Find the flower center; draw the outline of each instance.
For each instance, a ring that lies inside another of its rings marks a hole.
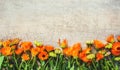
[[[117,50],[120,50],[120,47],[118,47]]]
[[[42,55],[42,57],[45,57],[45,55]]]

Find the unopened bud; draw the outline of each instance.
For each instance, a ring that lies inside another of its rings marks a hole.
[[[34,44],[37,46],[42,46],[44,44],[42,42],[34,41]]]
[[[112,47],[112,43],[108,43],[105,47],[106,48],[111,49]]]
[[[95,58],[95,54],[90,54],[86,56],[88,57],[86,58],[90,59],[94,59]]]
[[[55,54],[57,53],[52,52],[49,52],[49,56],[54,57],[58,56]]]
[[[55,51],[56,54],[60,54],[61,52],[62,51],[58,48],[56,48]]]
[[[115,57],[114,60],[119,61],[120,61],[120,57]]]

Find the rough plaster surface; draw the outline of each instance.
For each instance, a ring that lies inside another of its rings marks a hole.
[[[86,40],[97,39],[99,39],[104,40],[107,35],[111,34],[115,34],[115,36],[119,35],[120,33],[120,0],[0,0],[0,39],[4,39],[18,37],[24,40],[32,40],[30,41],[37,40],[42,41],[46,43],[47,44],[52,44],[55,46],[57,46],[56,42],[60,37],[61,39],[65,38],[69,40],[70,44],[72,44],[75,42],[80,42],[85,43]]]

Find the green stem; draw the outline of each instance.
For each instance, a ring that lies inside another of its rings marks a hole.
[[[49,59],[45,64],[44,66],[45,68],[48,63],[52,58],[53,57],[49,58]]]
[[[24,61],[23,60],[20,64],[19,68],[17,69],[20,70],[21,70],[21,67]]]
[[[111,60],[109,56],[108,58],[111,63],[113,68],[116,66],[114,65],[112,60]]]
[[[97,70],[97,69],[94,62],[92,60],[93,67],[94,65],[95,70]]]
[[[54,69],[52,70],[57,70],[55,68],[57,67],[58,61],[58,56],[56,62]]]
[[[35,63],[36,57],[34,57],[33,60],[32,67],[31,65],[32,69]]]
[[[15,62],[17,69],[19,69],[18,66],[17,59],[16,61],[15,55],[15,53],[13,57],[13,58]]]

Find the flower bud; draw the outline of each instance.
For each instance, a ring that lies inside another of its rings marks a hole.
[[[49,56],[54,57],[58,56],[55,54],[57,53],[52,52],[49,52]]]
[[[119,61],[120,61],[120,57],[115,57],[114,60]]]
[[[60,54],[62,51],[58,48],[56,48],[55,51],[56,54]]]
[[[86,56],[88,57],[86,58],[90,59],[94,59],[95,58],[95,54],[90,54]]]
[[[34,44],[37,46],[42,46],[44,44],[42,42],[34,41]]]
[[[106,48],[111,49],[112,47],[112,43],[108,43],[105,47]]]
[[[86,41],[87,46],[88,45],[92,45],[94,41],[92,40],[88,41]]]

